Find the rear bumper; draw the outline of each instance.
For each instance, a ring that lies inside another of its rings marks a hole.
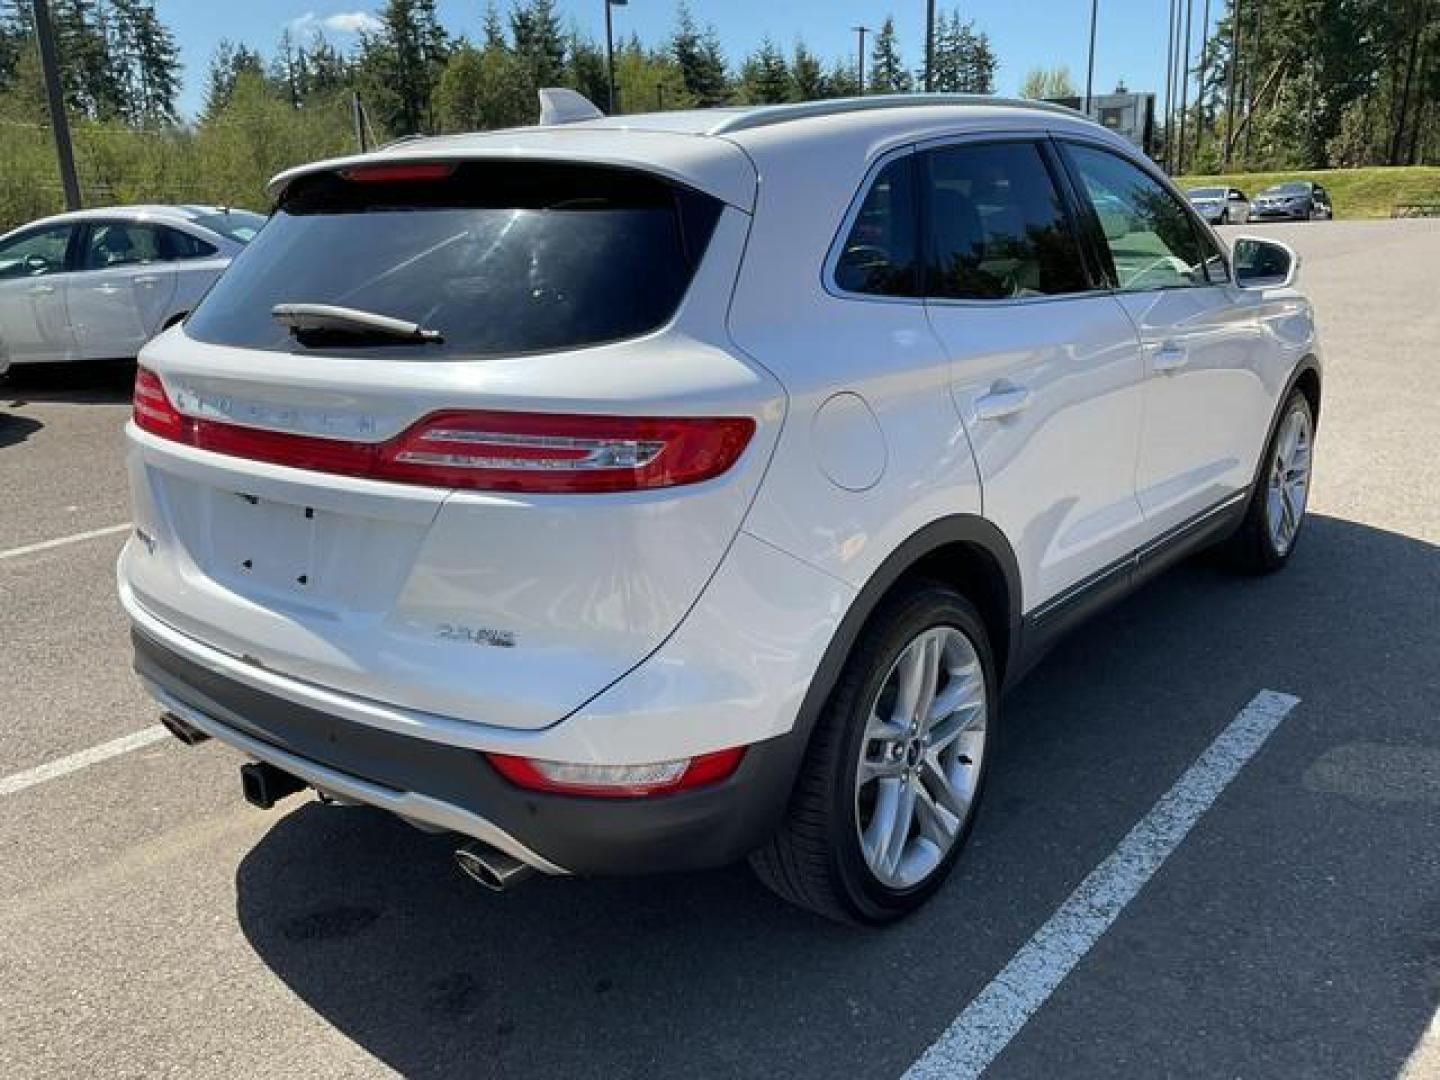
[[[1253,222],[1271,220],[1308,220],[1311,211],[1307,208],[1295,208],[1252,210],[1248,216],[1247,220]]]
[[[479,839],[547,873],[628,874],[697,869],[737,861],[764,841],[783,812],[805,743],[799,735],[782,736],[751,745],[735,774],[723,782],[692,791],[634,800],[614,800],[536,793],[516,788],[497,774],[479,750],[377,728],[271,694],[199,664],[137,629],[132,631],[136,670],[149,691],[167,708],[220,741],[297,776],[322,791],[386,809],[423,826],[450,830]]]

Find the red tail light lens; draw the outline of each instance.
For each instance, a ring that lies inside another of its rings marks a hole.
[[[145,430],[170,439],[183,440],[185,419],[173,406],[160,380],[153,372],[141,367],[136,372],[132,402],[132,413],[135,424]]]
[[[745,749],[738,747],[688,758],[638,765],[592,765],[556,762],[501,754],[487,754],[487,758],[500,774],[516,785],[530,790],[600,797],[633,798],[686,790],[723,780],[737,770]]]
[[[672,418],[466,411],[432,413],[387,442],[369,443],[276,432],[181,414],[174,407],[157,376],[142,367],[137,372],[134,411],[135,423],[146,431],[205,450],[304,469],[404,483],[475,490],[544,493],[632,491],[696,483],[722,474],[734,464],[754,434],[754,420],[740,417]]]

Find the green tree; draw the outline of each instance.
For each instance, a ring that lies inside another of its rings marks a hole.
[[[828,89],[824,70],[819,58],[807,48],[803,41],[796,41],[790,65],[790,73],[793,86],[793,95],[797,100],[804,101],[819,99],[828,96]]]
[[[1042,100],[1074,97],[1078,95],[1069,67],[1065,64],[1049,68],[1036,67],[1029,70],[1019,90],[1021,97],[1037,100]]]
[[[211,58],[206,81],[206,91],[200,120],[212,119],[224,109],[229,101],[236,81],[243,72],[260,76],[264,75],[264,61],[260,53],[243,44],[236,44],[226,39],[222,39]]]
[[[709,107],[724,104],[730,97],[730,87],[726,62],[714,26],[708,27],[704,33],[700,31],[686,3],[682,0],[677,9],[677,23],[669,45],[671,56],[682,72],[686,90],[701,107]]]
[[[464,42],[454,52],[445,66],[436,92],[442,130],[449,132],[486,130],[534,123],[538,115],[538,102],[529,71],[518,57],[508,49],[496,46],[478,49]]]
[[[554,0],[529,0],[524,5],[514,8],[510,15],[510,26],[514,44],[513,51],[529,71],[532,83],[540,87],[561,86],[565,80],[566,56],[565,41],[559,18],[556,14]]]
[[[391,135],[422,133],[434,128],[433,95],[449,50],[448,36],[438,22],[434,0],[388,0],[381,14],[381,28],[375,34],[362,34],[356,79],[367,106]]]
[[[739,91],[742,101],[760,104],[784,102],[791,98],[791,77],[784,56],[776,45],[768,37],[763,39],[757,50],[743,61]]]
[[[887,16],[875,38],[870,59],[868,78],[868,90],[872,93],[893,93],[909,91],[913,85],[911,77],[903,62],[899,48],[893,17]]]

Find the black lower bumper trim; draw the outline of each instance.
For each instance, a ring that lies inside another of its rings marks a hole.
[[[139,630],[132,630],[136,672],[182,702],[245,735],[334,770],[395,790],[428,795],[482,816],[552,863],[576,874],[650,873],[705,868],[736,861],[761,844],[781,819],[803,752],[805,740],[793,734],[751,745],[732,777],[694,791],[626,800],[580,797],[524,791],[501,777],[479,751],[385,731],[291,702],[231,679],[178,654]]]

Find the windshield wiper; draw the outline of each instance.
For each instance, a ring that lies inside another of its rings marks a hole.
[[[376,339],[399,344],[441,344],[444,340],[439,331],[423,327],[416,323],[367,311],[334,305],[310,303],[284,303],[273,306],[271,314],[276,321],[289,327],[292,334],[303,344],[320,341],[332,337],[352,344],[358,339]]]

